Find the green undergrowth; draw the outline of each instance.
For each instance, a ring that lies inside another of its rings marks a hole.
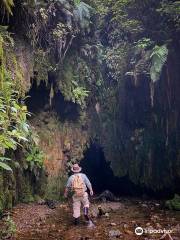
[[[0,230],[0,239],[10,239],[15,237],[16,235],[17,230],[16,225],[12,218],[8,215],[3,221],[3,226]]]
[[[165,206],[169,209],[171,210],[175,210],[180,211],[180,196],[177,194],[175,194],[174,198],[170,200],[168,200],[165,202]]]
[[[60,173],[59,176],[50,176],[48,179],[48,181],[46,191],[44,198],[46,199],[55,200],[63,200],[63,198],[64,190],[67,179],[67,177],[65,173]]]

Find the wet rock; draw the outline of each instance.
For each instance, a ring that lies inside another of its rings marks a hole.
[[[47,200],[45,201],[47,205],[50,209],[55,209],[58,202],[54,200]]]
[[[135,234],[131,231],[127,229],[126,229],[123,231],[127,234],[132,236],[133,235]]]
[[[105,213],[105,215],[104,216],[108,218],[109,217],[109,213]]]
[[[44,222],[46,218],[46,216],[44,215],[39,217],[39,221]]]
[[[124,224],[123,227],[125,229],[126,229],[130,226],[128,224]]]
[[[148,205],[146,204],[142,204],[140,205],[144,208],[148,208]]]
[[[102,208],[100,204],[98,207],[98,216],[101,217],[104,213],[103,209]]]
[[[109,237],[112,238],[117,238],[121,236],[123,234],[118,230],[110,230],[109,233]]]
[[[118,224],[114,223],[110,223],[111,226],[116,226]]]
[[[104,202],[109,201],[119,201],[119,198],[116,198],[113,193],[108,190],[105,190],[105,191],[101,193],[98,197],[94,198],[96,200],[100,200]]]
[[[41,199],[36,202],[40,205],[45,205],[46,203],[47,202],[43,199]]]
[[[154,221],[155,221],[159,220],[159,216],[155,215],[153,215],[152,217],[151,215],[151,220]]]
[[[105,216],[106,213],[115,212],[120,209],[124,208],[124,205],[122,203],[116,202],[107,202],[105,203],[101,203],[101,205],[98,205],[94,204],[90,209],[90,215],[94,218],[98,217]]]

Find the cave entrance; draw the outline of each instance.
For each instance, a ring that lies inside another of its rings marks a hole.
[[[26,104],[29,112],[33,113],[34,114],[38,113],[42,111],[48,112],[52,111],[56,113],[60,120],[61,121],[63,122],[67,120],[68,121],[74,122],[78,120],[79,118],[79,105],[71,101],[66,101],[60,90],[58,90],[54,91],[54,95],[52,99],[50,105],[50,97],[51,85],[46,83],[45,81],[41,81],[38,85],[36,81],[33,81],[30,89],[28,93],[27,94],[28,98],[26,100]]]
[[[40,111],[46,107],[49,103],[49,99],[50,89],[49,89],[44,81],[41,81],[39,85],[38,85],[36,81],[33,81],[32,85],[28,93],[27,94],[28,98],[26,100],[26,104],[28,108],[28,111],[32,113],[36,113]]]
[[[93,188],[96,194],[98,194],[104,191],[105,190],[109,190],[113,193],[118,196],[125,195],[133,196],[139,194],[140,194],[140,192],[134,184],[129,180],[127,176],[119,178],[115,176],[114,175],[109,163],[106,161],[102,147],[95,143],[91,143],[89,148],[88,148],[84,154],[84,158],[81,162],[81,165],[83,173],[87,174],[87,175],[91,182],[93,186]]]

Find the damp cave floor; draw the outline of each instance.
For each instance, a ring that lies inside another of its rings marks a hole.
[[[138,237],[135,233],[135,228],[138,226],[145,228],[150,227],[154,229],[160,229],[173,230],[171,237],[176,240],[180,239],[180,212],[171,211],[162,208],[160,202],[156,201],[144,201],[137,199],[123,198],[118,203],[110,202],[105,203],[97,202],[92,202],[91,207],[91,214],[95,223],[96,227],[95,229],[88,229],[82,218],[79,226],[74,226],[72,222],[71,209],[71,203],[58,203],[55,209],[51,209],[46,205],[41,205],[36,203],[28,204],[19,204],[13,208],[10,214],[17,227],[16,236],[9,239],[16,240],[97,240],[116,239],[131,240],[140,239],[147,240],[160,239],[163,234],[156,233],[152,234],[144,234]],[[103,210],[108,213],[106,216],[96,217],[96,212],[98,204],[102,204]],[[120,237],[114,238],[109,235],[113,230],[115,231],[120,230]],[[163,239],[169,239],[168,237]]]

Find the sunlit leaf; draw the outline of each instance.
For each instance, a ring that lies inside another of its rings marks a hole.
[[[2,162],[0,162],[0,168],[1,168],[8,171],[12,171],[11,167],[8,165]]]

